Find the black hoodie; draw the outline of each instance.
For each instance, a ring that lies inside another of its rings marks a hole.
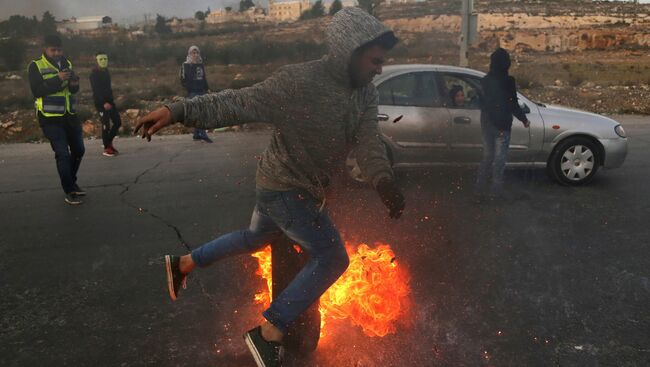
[[[483,96],[481,107],[481,120],[493,124],[499,131],[510,131],[513,119],[513,115],[522,122],[528,121],[518,102],[515,79],[507,74],[511,64],[510,57],[507,51],[502,48],[498,48],[491,56],[490,70],[486,76],[481,81]]]
[[[115,107],[110,75],[108,69],[103,69],[96,67],[92,70],[90,77],[90,82],[93,93],[93,98],[96,109],[100,112],[104,112],[104,104],[108,103]]]

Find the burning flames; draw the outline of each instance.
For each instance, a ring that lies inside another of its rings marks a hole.
[[[405,316],[408,308],[408,297],[410,293],[409,278],[405,270],[400,267],[390,246],[386,244],[377,244],[374,249],[364,243],[357,246],[346,243],[346,249],[350,259],[350,265],[347,270],[321,297],[319,309],[321,316],[321,339],[328,334],[327,326],[329,321],[347,319],[354,325],[360,326],[366,335],[382,337],[396,332],[396,322]],[[256,273],[267,281],[267,288],[255,295],[255,301],[268,307],[272,298],[271,292],[272,286],[271,273],[271,249],[269,245],[266,248],[251,255],[258,260],[259,267]]]

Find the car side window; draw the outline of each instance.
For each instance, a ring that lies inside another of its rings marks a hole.
[[[444,105],[449,108],[468,109],[480,109],[480,101],[481,95],[480,78],[471,76],[455,74],[441,74],[441,87],[440,94],[443,95]]]
[[[379,101],[379,105],[408,106],[431,107],[437,107],[441,106],[441,100],[439,96],[434,73],[428,72],[418,72],[399,75],[384,82],[378,87]]]

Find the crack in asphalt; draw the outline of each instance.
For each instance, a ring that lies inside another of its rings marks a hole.
[[[161,166],[166,161],[159,161],[152,166],[139,173],[133,181],[127,184],[122,185],[124,188],[119,195],[122,202],[129,207],[136,210],[141,213],[145,213],[174,231],[178,242],[188,253],[192,251],[192,249],[188,242],[184,239],[183,235],[179,227],[162,217],[148,210],[147,208],[141,207],[133,203],[126,199],[126,195],[133,186],[137,185],[142,177]],[[196,281],[198,284],[202,294],[212,302],[218,302],[214,296],[208,293],[202,281],[197,277],[195,277]],[[170,163],[186,151],[188,149],[178,152],[168,159],[165,163]]]
[[[143,207],[141,207],[133,203],[126,199],[126,195],[133,186],[137,185],[142,177],[161,166],[164,163],[170,163],[187,150],[181,150],[165,161],[159,161],[152,166],[139,173],[131,183],[123,185],[124,189],[119,194],[121,201],[126,205],[142,213],[146,213],[151,217],[155,219],[174,231],[179,242],[187,251],[191,251],[192,249],[184,238],[181,231],[177,226],[156,214]]]

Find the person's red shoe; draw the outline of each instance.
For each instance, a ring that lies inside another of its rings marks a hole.
[[[102,154],[103,155],[109,157],[115,156],[115,151],[111,148],[113,147],[109,146],[105,148]]]
[[[119,154],[119,152],[111,143],[110,147],[112,150],[114,154],[115,155]]]

